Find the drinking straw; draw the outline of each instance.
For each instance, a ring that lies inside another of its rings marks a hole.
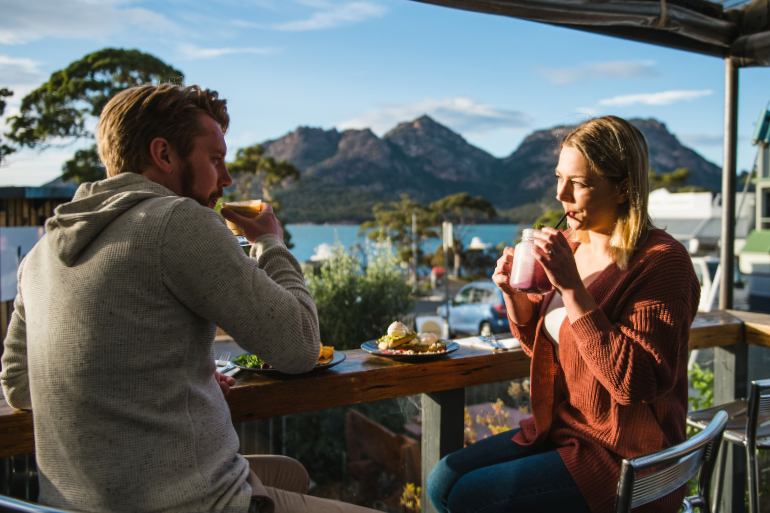
[[[559,227],[566,218],[568,216],[569,212],[565,212],[564,214],[559,220],[554,227],[554,229],[558,229]]]

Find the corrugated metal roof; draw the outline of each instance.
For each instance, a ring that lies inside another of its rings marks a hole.
[[[48,199],[72,199],[78,187],[0,187],[0,199],[23,198]]]
[[[438,0],[412,0],[430,4],[470,11],[511,17],[596,33],[725,58],[731,56],[738,67],[770,65],[770,20],[768,14],[769,0],[724,0],[718,1],[690,0]]]
[[[721,218],[708,218],[706,219],[659,219],[655,220],[655,225],[659,228],[663,229],[674,237],[679,240],[699,239],[704,241],[711,240],[716,240],[721,238]],[[741,239],[746,238],[753,228],[755,220],[747,218],[739,218],[736,224],[735,237]]]

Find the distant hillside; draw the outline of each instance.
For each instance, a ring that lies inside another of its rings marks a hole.
[[[380,138],[367,129],[342,131],[302,127],[280,138],[263,143],[268,154],[279,160],[289,160],[302,171],[302,180],[276,193],[282,203],[286,219],[291,222],[361,221],[371,217],[371,207],[378,202],[396,200],[404,193],[425,203],[458,192],[484,196],[504,212],[513,209],[522,218],[534,218],[546,207],[554,204],[555,185],[553,171],[557,164],[560,140],[574,127],[562,126],[536,131],[529,135],[510,156],[500,159],[470,144],[461,136],[426,115],[409,122],[402,123]],[[652,169],[659,173],[669,173],[678,168],[687,167],[690,171],[689,184],[719,191],[721,182],[721,169],[681,144],[664,124],[654,119],[631,119],[632,123],[644,133],[650,146]]]

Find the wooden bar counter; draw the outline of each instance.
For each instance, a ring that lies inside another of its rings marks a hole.
[[[346,360],[333,368],[315,371],[300,376],[264,375],[243,371],[236,375],[238,382],[227,398],[234,423],[281,416],[414,395],[422,394],[423,425],[422,456],[423,481],[440,457],[462,447],[463,439],[464,387],[493,383],[524,377],[529,374],[530,360],[521,349],[496,353],[484,350],[462,347],[451,355],[428,361],[401,361],[371,355],[361,350],[345,351]],[[745,343],[770,348],[770,315],[733,311],[716,311],[698,315],[692,326],[689,344],[691,350]],[[14,410],[0,399],[0,457],[34,452],[32,413]]]
[[[421,363],[399,361],[370,355],[360,350],[345,351],[346,360],[335,367],[297,376],[266,376],[243,371],[236,375],[238,382],[227,398],[234,423],[420,394],[445,391],[523,377],[529,374],[529,358],[520,350],[497,353],[462,347],[457,352],[442,358]],[[770,315],[733,311],[717,311],[698,315],[693,323],[689,345],[691,350],[730,345],[743,342],[753,345],[770,347]],[[15,410],[0,398],[0,457],[34,452],[32,425],[32,413]]]

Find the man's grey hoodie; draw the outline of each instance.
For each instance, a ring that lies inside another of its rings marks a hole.
[[[137,174],[126,173],[105,180],[81,185],[71,202],[60,206],[46,224],[46,234],[20,265],[18,296],[5,344],[0,377],[7,402],[16,409],[33,409],[41,504],[70,510],[100,512],[247,512],[251,494],[248,464],[237,452],[239,445],[226,401],[214,377],[213,342],[218,325],[238,343],[286,374],[310,371],[318,358],[320,340],[317,313],[297,261],[274,234],[259,237],[247,257],[218,214]]]

